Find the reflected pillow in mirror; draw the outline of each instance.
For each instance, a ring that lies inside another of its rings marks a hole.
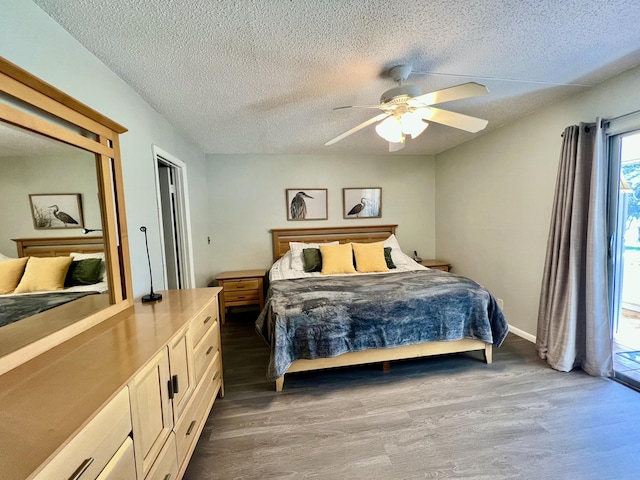
[[[107,275],[105,265],[105,256],[104,252],[88,253],[83,253],[73,252],[69,255],[75,260],[80,260],[93,258],[97,258],[101,260],[101,274],[100,281],[107,281]]]
[[[69,256],[63,256],[61,257],[29,257],[24,273],[14,293],[20,293],[63,290],[64,286],[64,281],[70,265],[73,259]]]
[[[28,260],[27,256],[22,258],[5,260],[0,262],[0,294],[7,294],[13,292],[18,285],[25,269]]]
[[[66,276],[64,284],[65,288],[68,287],[80,285],[92,285],[101,281],[102,271],[102,261],[98,258],[87,258],[89,259],[77,260],[72,261]]]

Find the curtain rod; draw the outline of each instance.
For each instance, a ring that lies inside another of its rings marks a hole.
[[[640,109],[630,112],[614,117],[602,120],[603,124],[616,120],[640,113]]]

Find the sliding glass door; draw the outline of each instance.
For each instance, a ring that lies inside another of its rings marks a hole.
[[[615,377],[636,387],[640,387],[640,130],[610,136],[610,157],[612,169],[612,191],[610,215],[615,221],[611,222],[611,287],[614,365]]]

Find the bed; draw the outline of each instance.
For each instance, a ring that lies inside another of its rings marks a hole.
[[[25,292],[17,293],[11,292],[0,295],[0,327],[9,325],[42,312],[80,299],[89,295],[100,294],[101,299],[92,300],[91,304],[108,305],[108,284],[104,275],[104,246],[102,237],[84,237],[62,237],[14,239],[17,249],[17,259],[35,257],[40,258],[63,257],[73,256],[72,265],[68,265],[69,269],[77,267],[81,262],[83,266],[92,265],[94,270],[89,284],[82,284],[75,282],[68,283],[63,290],[43,290],[35,287]],[[3,260],[16,260],[13,258],[6,258]],[[76,280],[80,274],[78,269],[77,273]],[[26,267],[21,275],[26,272]],[[67,280],[72,277],[68,275]]]
[[[277,392],[283,389],[285,375],[290,373],[443,354],[482,350],[487,363],[492,363],[492,348],[501,344],[508,332],[508,325],[493,296],[484,288],[466,277],[423,267],[401,252],[395,238],[396,225],[272,230],[274,264],[270,272],[270,284],[264,308],[256,321],[256,330],[270,346],[270,356],[267,377],[275,382]],[[305,274],[285,266],[297,257],[300,243],[321,245],[329,242],[366,244],[383,242],[390,247],[392,260],[398,264],[392,272],[340,275]],[[294,246],[295,256],[290,250]]]

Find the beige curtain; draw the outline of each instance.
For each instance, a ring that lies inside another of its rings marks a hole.
[[[608,170],[604,147],[604,134],[599,120],[595,123],[568,127],[564,132],[544,270],[539,309],[536,347],[541,358],[545,359],[553,369],[568,371],[579,366],[590,375],[612,375],[612,356],[607,273],[607,178]]]

